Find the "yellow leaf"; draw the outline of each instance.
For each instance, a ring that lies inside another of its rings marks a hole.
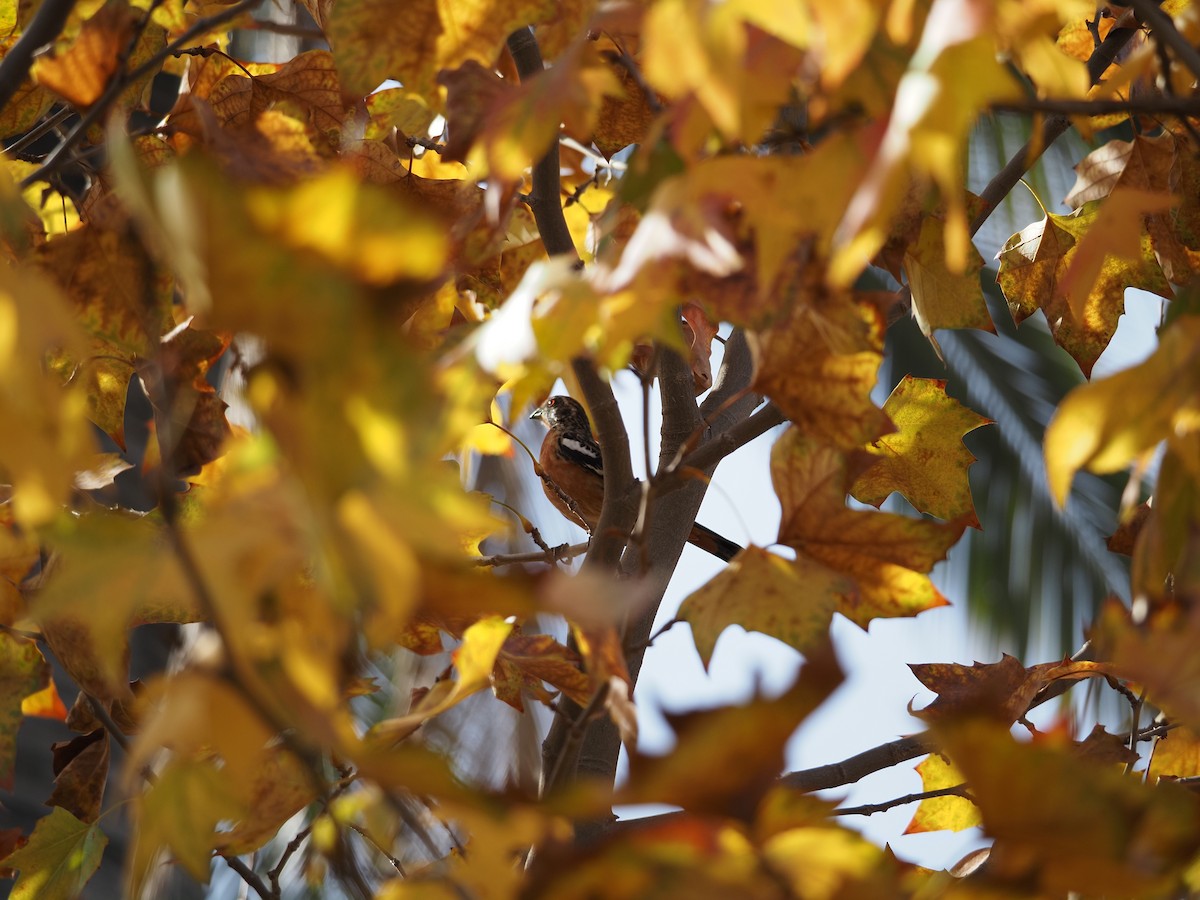
[[[0,420],[10,424],[0,448],[0,463],[14,487],[13,497],[14,517],[25,528],[43,525],[58,515],[71,490],[75,472],[86,467],[94,448],[85,413],[86,396],[78,385],[66,386],[66,376],[47,371],[46,356],[67,354],[79,359],[85,346],[56,287],[38,273],[6,266],[0,268]]]
[[[1118,471],[1162,441],[1180,439],[1200,426],[1200,317],[1183,315],[1161,332],[1159,347],[1146,362],[1101,380],[1078,387],[1065,398],[1048,427],[1045,442],[1046,462],[1051,492],[1060,504],[1065,502],[1074,475],[1081,467],[1102,474]]]
[[[882,409],[898,429],[881,437],[867,447],[867,452],[878,458],[877,462],[854,482],[850,493],[859,501],[878,507],[892,491],[899,491],[918,510],[947,520],[962,519],[970,526],[979,527],[971,496],[967,470],[976,459],[962,443],[961,437],[991,421],[976,414],[946,394],[944,380],[920,379],[908,375],[896,386]]]
[[[946,265],[945,233],[942,220],[927,216],[922,223],[917,242],[906,249],[903,262],[912,296],[913,315],[923,334],[939,349],[932,332],[940,328],[975,328],[995,332],[985,303],[980,278],[983,261],[978,251],[972,246],[968,252],[969,262],[961,272],[953,272]]]
[[[39,819],[27,843],[1,861],[6,867],[20,870],[20,875],[9,896],[14,900],[71,900],[81,895],[87,882],[99,866],[108,840],[97,823],[85,824],[63,809],[56,807],[44,818]]]
[[[168,849],[193,878],[204,885],[208,882],[213,851],[218,842],[216,827],[222,821],[240,819],[247,811],[247,797],[239,796],[237,789],[211,760],[175,759],[156,774],[155,781],[137,801],[136,830],[128,867],[131,896],[137,896],[160,852]]]
[[[475,623],[464,632],[462,643],[453,656],[459,676],[457,680],[439,682],[418,702],[414,710],[406,715],[381,722],[372,729],[371,738],[380,743],[397,742],[408,736],[426,720],[445,711],[488,685],[500,650],[513,628],[513,622],[497,617],[491,617]]]
[[[675,617],[689,623],[702,662],[707,670],[718,637],[730,624],[769,635],[805,653],[825,638],[839,598],[854,593],[853,583],[847,578],[803,557],[791,562],[753,545],[742,552],[712,580],[686,598]]]
[[[959,831],[980,825],[982,821],[978,809],[967,798],[951,795],[922,799],[904,833],[911,834],[943,830]],[[922,791],[929,792],[962,785],[966,779],[951,762],[943,756],[933,753],[915,767],[922,780]]]

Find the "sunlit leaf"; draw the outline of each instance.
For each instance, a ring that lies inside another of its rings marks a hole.
[[[17,900],[71,900],[79,895],[100,864],[108,839],[95,823],[85,824],[61,808],[54,808],[49,815],[39,820],[27,842],[0,862],[7,867],[20,870],[20,875],[9,896]]]

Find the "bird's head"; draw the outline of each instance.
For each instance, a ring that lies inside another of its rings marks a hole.
[[[548,428],[562,427],[569,430],[591,434],[591,428],[586,412],[580,403],[567,395],[556,395],[550,397],[534,410],[530,418],[541,420]]]

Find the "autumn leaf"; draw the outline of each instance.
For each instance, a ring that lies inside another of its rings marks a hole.
[[[582,705],[586,704],[591,696],[589,678],[581,669],[578,655],[548,634],[525,635],[515,629],[506,639],[497,657],[495,671],[492,677],[493,688],[497,697],[520,711],[524,711],[522,693],[528,692],[537,699],[548,702],[550,698],[541,686],[543,681],[562,691],[563,695]]]
[[[838,611],[863,627],[875,617],[910,616],[948,603],[926,574],[959,538],[967,524],[961,521],[943,524],[886,513],[851,510],[845,506],[846,489],[853,473],[847,468],[855,463],[833,448],[820,446],[791,428],[776,442],[771,459],[772,479],[784,510],[778,539],[801,555],[849,578],[856,592],[839,595]]]
[[[854,482],[850,493],[858,500],[878,508],[891,492],[898,491],[918,510],[946,520],[962,519],[973,527],[979,527],[971,496],[968,471],[975,458],[962,442],[962,436],[991,421],[976,414],[945,393],[945,380],[919,379],[908,374],[896,387],[882,409],[896,427],[896,431],[882,436],[867,446],[867,451],[878,460]]]
[[[1193,413],[1200,390],[1200,316],[1182,316],[1161,332],[1158,348],[1147,361],[1109,377],[1080,387],[1068,394],[1048,426],[1045,443],[1046,464],[1051,492],[1060,504],[1065,503],[1074,474],[1083,467],[1098,473],[1117,472],[1162,441],[1179,440],[1195,427]]]
[[[968,262],[961,272],[952,271],[946,264],[945,230],[942,221],[935,217],[923,217],[917,240],[906,248],[903,264],[912,296],[913,316],[922,332],[941,354],[932,332],[938,329],[976,328],[994,333],[994,328],[984,300],[980,278],[983,259],[973,246],[968,249]]]
[[[174,760],[156,775],[155,781],[138,800],[137,807],[136,830],[128,868],[131,895],[136,895],[147,878],[151,866],[162,849],[170,849],[176,859],[192,877],[202,884],[208,882],[213,849],[217,844],[216,827],[220,821],[240,819],[247,811],[246,798],[238,795],[237,789],[211,760],[184,760]]]
[[[980,825],[981,821],[978,809],[965,797],[952,795],[925,798],[921,801],[904,833],[911,834],[945,830],[959,831]],[[931,792],[961,786],[965,779],[955,766],[945,757],[935,753],[925,758],[915,769],[921,777],[923,792]]]
[[[17,733],[24,715],[22,704],[27,697],[45,689],[50,678],[50,667],[34,641],[16,636],[7,631],[0,631],[0,786],[7,790],[12,788],[17,745]]]
[[[488,686],[501,649],[513,628],[513,623],[497,616],[475,623],[464,632],[462,643],[454,653],[455,668],[459,675],[458,679],[438,681],[427,691],[408,714],[382,721],[373,727],[370,738],[380,745],[397,743],[412,733],[425,721],[456,705],[468,696]]]
[[[34,63],[32,73],[37,82],[58,94],[70,103],[85,108],[94,103],[104,91],[110,79],[120,67],[135,25],[135,15],[129,4],[123,0],[109,0],[93,15],[85,21],[81,31],[69,48],[63,52],[39,57]]]
[[[1111,219],[1110,224],[1118,229],[1118,235],[1089,240],[1090,231],[1099,225],[1103,229],[1101,202],[1093,202],[1064,217],[1049,212],[1044,219],[1009,238],[1001,252],[998,279],[1015,321],[1019,323],[1042,308],[1055,339],[1078,363],[1086,376],[1111,340],[1124,309],[1124,291],[1134,286],[1169,298],[1170,291],[1146,234],[1121,236],[1120,231],[1141,220]],[[1162,208],[1159,200],[1130,197],[1135,210]],[[1102,256],[1105,247],[1116,241],[1124,256]]]
[[[728,626],[736,625],[777,638],[804,654],[826,639],[833,612],[837,610],[839,598],[853,596],[855,589],[851,579],[803,557],[791,562],[753,545],[742,552],[712,580],[686,598],[675,617],[689,624],[703,665],[707,671],[718,637]]]
[[[964,775],[983,820],[984,831],[995,840],[988,863],[987,880],[1056,895],[1069,891],[1093,894],[1149,895],[1172,889],[1200,845],[1200,803],[1194,795],[1171,786],[1150,787],[1116,769],[1080,760],[1068,744],[1051,738],[1031,744],[1015,741],[1006,725],[975,721],[939,731],[945,749]]]
[[[889,418],[870,400],[882,359],[882,327],[877,310],[843,293],[826,294],[818,288],[815,296],[800,299],[783,320],[777,322],[761,336],[754,386],[772,399],[794,424],[818,440],[848,451],[869,443],[893,428]]]
[[[15,900],[70,900],[80,895],[88,881],[99,866],[108,840],[97,824],[84,824],[62,808],[54,808],[49,815],[39,820],[27,842],[5,858],[0,863],[21,873],[9,896]]]
[[[408,6],[401,16],[387,0],[339,0],[324,27],[346,92],[354,97],[366,96],[388,78],[398,79],[408,89],[431,101],[437,101],[435,78],[440,69],[454,69],[469,60],[491,65],[509,35],[518,28],[553,19],[557,7],[542,0],[527,0],[502,6],[488,2],[461,3],[454,0],[421,0]]]
[[[56,786],[46,804],[65,809],[84,822],[96,822],[100,814],[109,771],[110,747],[107,729],[100,727],[86,734],[77,736],[68,741],[59,741],[51,745]]]
[[[925,708],[912,713],[928,722],[987,717],[1011,724],[1024,716],[1032,701],[1043,688],[1058,680],[1078,680],[1091,677],[1105,677],[1111,672],[1104,664],[1088,661],[1070,661],[1041,664],[1025,668],[1015,657],[1004,654],[1000,662],[992,664],[976,663],[970,667],[952,663],[914,664],[909,667],[920,682],[939,696]]]

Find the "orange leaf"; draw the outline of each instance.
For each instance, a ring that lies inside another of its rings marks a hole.
[[[926,575],[960,537],[966,525],[962,520],[944,524],[886,513],[851,510],[845,506],[846,488],[854,473],[847,471],[851,462],[834,448],[818,446],[792,427],[776,442],[771,459],[772,476],[783,510],[779,541],[796,549],[798,553],[848,577],[857,590],[839,595],[839,611],[862,627],[875,617],[910,616],[948,603]],[[852,460],[861,466],[861,456]]]
[[[135,25],[135,15],[129,4],[123,0],[109,0],[95,14],[85,21],[82,30],[72,45],[64,52],[40,57],[34,62],[32,73],[37,81],[76,106],[88,107],[100,97],[112,76],[120,67]]]

